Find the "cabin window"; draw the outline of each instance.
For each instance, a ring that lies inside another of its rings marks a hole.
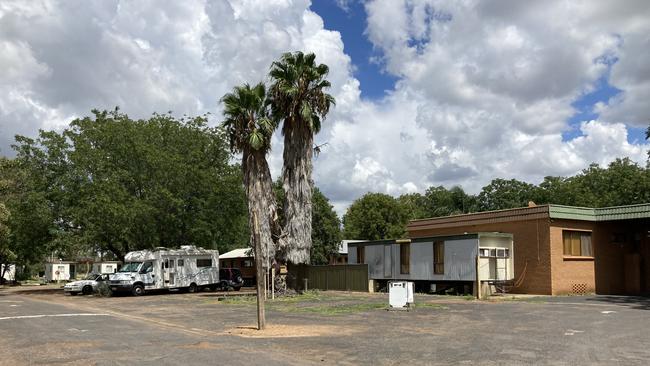
[[[253,260],[247,259],[245,260],[243,260],[242,263],[244,268],[249,268],[253,267]]]
[[[143,265],[141,270],[139,271],[142,273],[149,273],[153,271],[153,263],[151,262],[145,262]]]
[[[409,274],[410,272],[410,243],[404,243],[400,244],[400,274]]]
[[[434,257],[434,274],[444,274],[444,242],[440,241],[436,242],[435,241],[433,245]]]
[[[365,263],[365,248],[364,246],[361,246],[357,247],[357,262],[358,264],[362,264]]]
[[[212,259],[197,259],[197,267],[212,267]]]
[[[591,236],[591,232],[575,231],[563,230],[563,251],[565,256],[581,256],[592,257],[593,255]]]
[[[178,259],[177,264],[178,267],[183,267],[184,265],[184,259]]]

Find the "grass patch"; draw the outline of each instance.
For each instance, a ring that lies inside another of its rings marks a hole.
[[[366,312],[381,309],[385,309],[387,305],[380,303],[357,303],[355,304],[320,305],[318,306],[295,306],[278,308],[278,310],[294,313],[310,313],[327,316],[343,315]]]

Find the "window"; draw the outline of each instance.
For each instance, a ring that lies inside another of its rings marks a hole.
[[[365,248],[364,246],[360,246],[358,247],[357,248],[357,263],[361,264],[365,263]]]
[[[592,257],[593,255],[592,245],[591,238],[591,232],[572,231],[565,230],[563,233],[563,251],[565,256],[581,256]]]
[[[410,243],[403,243],[401,244],[400,245],[400,273],[403,274],[409,274],[410,272]]]
[[[197,267],[212,267],[212,259],[197,259]]]
[[[140,271],[140,273],[149,273],[153,271],[153,263],[151,262],[145,262],[142,267]]]
[[[184,259],[178,259],[177,262],[177,266],[179,267],[183,267],[184,265]]]
[[[483,248],[481,248],[480,251],[480,256],[483,257],[489,257],[489,249]]]
[[[434,242],[433,246],[434,254],[434,274],[444,274],[444,242]]]
[[[253,267],[253,260],[247,259],[242,261],[242,267],[247,268]]]

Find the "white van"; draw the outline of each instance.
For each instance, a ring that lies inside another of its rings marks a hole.
[[[195,292],[203,288],[217,288],[219,283],[218,250],[208,250],[191,246],[181,246],[180,249],[157,248],[153,250],[146,250],[130,252],[126,255],[124,264],[119,271],[109,276],[109,284],[113,292],[127,291],[136,296],[142,295],[149,290],[176,289],[186,289],[190,292]]]

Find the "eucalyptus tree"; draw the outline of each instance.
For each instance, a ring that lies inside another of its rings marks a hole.
[[[271,117],[264,84],[260,83],[252,87],[247,84],[235,87],[232,92],[225,95],[221,100],[225,108],[223,125],[226,129],[232,153],[242,153],[242,165],[243,179],[248,203],[249,223],[251,230],[251,242],[254,242],[256,234],[260,238],[263,254],[259,259],[263,259],[263,267],[268,268],[269,263],[275,254],[274,233],[279,232],[276,201],[273,189],[273,184],[268,163],[266,157],[271,147],[271,137],[277,125]],[[257,233],[254,217],[257,217],[259,231]]]
[[[314,151],[314,134],[319,132],[322,122],[335,102],[333,97],[324,91],[332,85],[326,80],[329,70],[328,65],[315,63],[315,54],[296,52],[283,54],[281,59],[272,64],[270,74],[272,81],[270,96],[273,114],[277,120],[283,119],[282,132],[284,139],[282,183],[285,194],[284,207],[285,222],[279,242],[279,249],[282,258],[294,264],[309,263],[312,241],[312,190],[313,186],[312,175],[312,159]]]

